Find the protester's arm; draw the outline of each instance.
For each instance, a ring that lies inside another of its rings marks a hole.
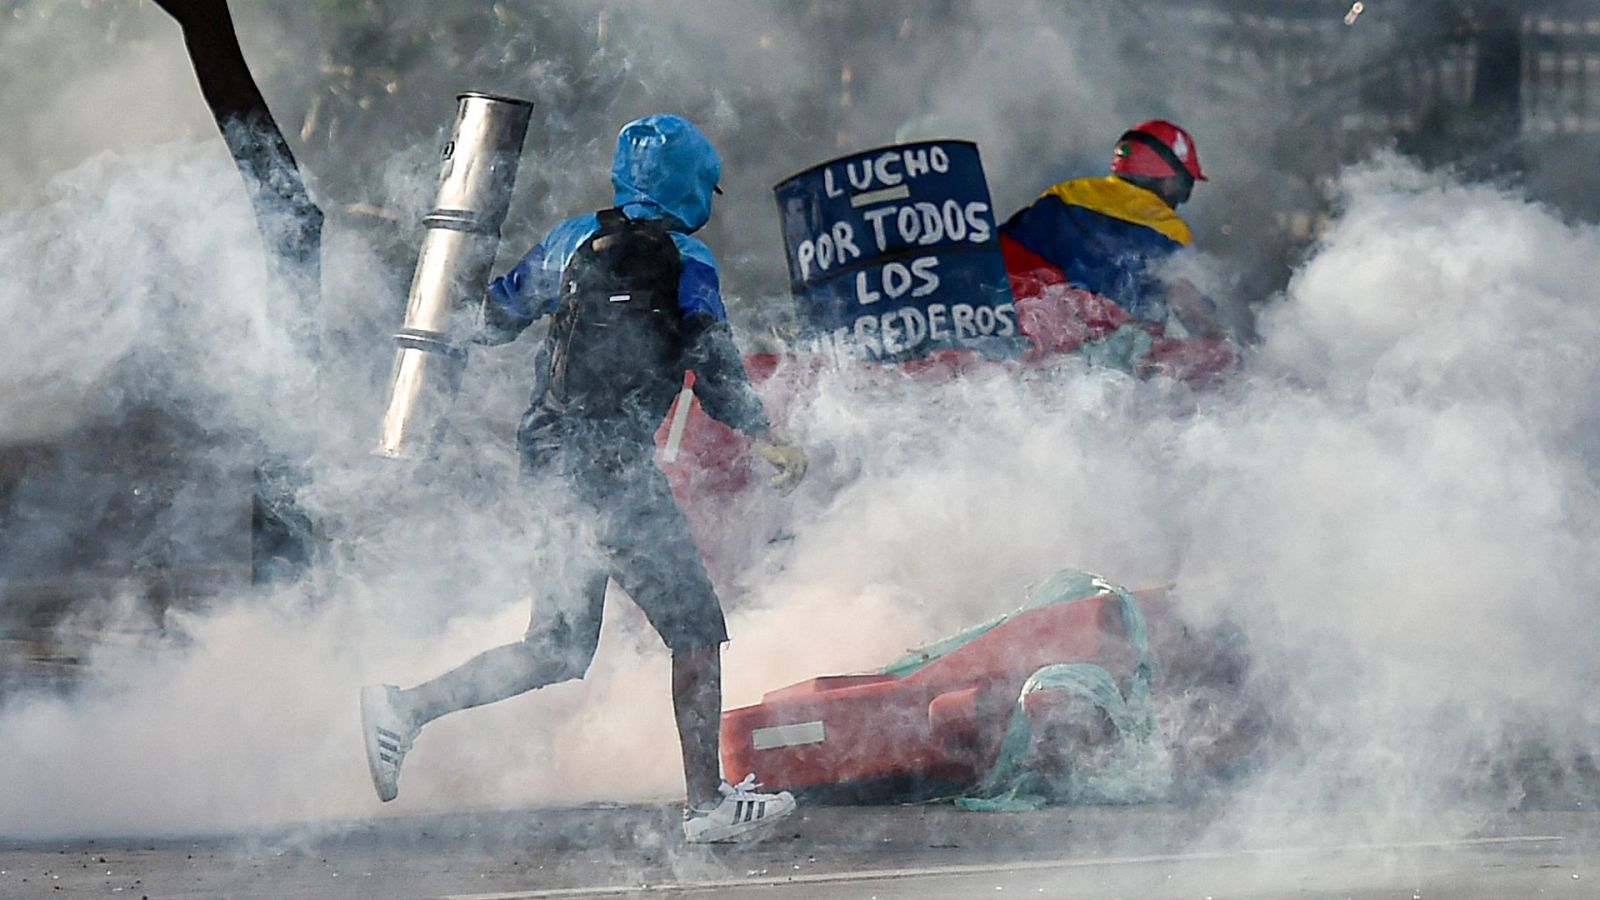
[[[493,279],[486,289],[481,305],[481,321],[471,339],[476,343],[494,345],[510,342],[544,313],[544,304],[540,296],[539,283],[543,278],[543,245],[535,247],[505,275]]]
[[[805,476],[809,463],[805,453],[786,433],[771,426],[760,400],[753,390],[727,324],[702,311],[693,313],[684,324],[688,338],[686,344],[690,364],[696,374],[694,390],[705,411],[714,418],[754,438],[753,450],[777,470],[768,483],[784,495],[793,490]]]
[[[696,373],[694,391],[706,412],[715,419],[754,438],[766,437],[771,427],[763,405],[752,387],[727,322],[718,320],[704,310],[690,313],[683,324],[688,367]]]
[[[1218,322],[1216,303],[1199,291],[1192,282],[1183,278],[1174,278],[1166,286],[1169,311],[1190,336],[1212,340],[1226,340],[1226,333]]]
[[[1208,281],[1209,264],[1204,256],[1192,249],[1187,248],[1171,255],[1152,268],[1151,274],[1164,298],[1168,313],[1168,335],[1172,337],[1185,337],[1216,341],[1228,340],[1227,330],[1220,322],[1218,304],[1197,285]]]
[[[790,492],[803,478],[808,468],[808,457],[785,433],[772,427],[759,397],[754,390],[735,344],[720,294],[717,271],[708,251],[699,242],[676,235],[682,255],[683,268],[679,283],[679,302],[684,316],[682,324],[687,366],[695,372],[694,391],[707,415],[753,438],[755,452],[778,470],[769,483],[784,494]]]

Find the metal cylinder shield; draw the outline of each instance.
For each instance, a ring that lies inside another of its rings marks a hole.
[[[451,137],[445,146],[435,208],[422,220],[426,230],[408,297],[403,328],[395,337],[396,351],[390,398],[382,423],[378,454],[392,458],[423,454],[446,413],[467,357],[465,345],[473,319],[469,311],[485,289],[499,242],[532,109],[528,101],[473,92],[458,95],[458,111]]]

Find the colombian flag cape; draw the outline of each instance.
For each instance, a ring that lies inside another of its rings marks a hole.
[[[1095,362],[1129,370],[1166,369],[1165,361],[1178,355],[1191,356],[1201,342],[1166,339],[1167,289],[1157,275],[1161,262],[1193,241],[1188,225],[1157,194],[1113,176],[1068,180],[1053,186],[1000,227],[1001,247],[1015,299],[1019,328],[1034,343],[1034,356],[1078,352]],[[1231,350],[1227,360],[1200,360],[1202,369],[1213,370],[1231,361]]]

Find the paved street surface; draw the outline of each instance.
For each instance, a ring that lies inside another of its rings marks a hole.
[[[1168,900],[1313,898],[1503,900],[1600,898],[1600,812],[1521,812],[1470,838],[1446,841],[1420,834],[1402,844],[1216,851],[1196,850],[1193,840],[1208,824],[1202,812],[1163,809],[1061,809],[1018,815],[964,813],[942,806],[865,808],[807,808],[771,842],[756,846],[686,847],[677,838],[676,809],[661,807],[590,808],[428,816],[209,838],[0,841],[0,897],[229,898],[444,898],[490,900],[579,897],[810,898],[956,898],[1029,896]]]

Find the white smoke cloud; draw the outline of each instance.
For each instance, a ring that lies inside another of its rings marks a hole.
[[[1264,324],[1258,376],[1237,406],[1181,439],[1208,460],[1194,500],[1214,526],[1197,531],[1189,559],[1227,572],[1227,591],[1211,589],[1207,601],[1243,616],[1265,637],[1260,677],[1278,680],[1297,701],[1282,708],[1305,755],[1257,798],[1278,817],[1292,822],[1294,804],[1327,801],[1367,812],[1369,827],[1406,828],[1471,794],[1487,807],[1519,800],[1518,784],[1498,782],[1517,755],[1593,753],[1600,737],[1583,685],[1593,678],[1594,563],[1582,549],[1595,539],[1595,406],[1582,388],[1600,374],[1586,352],[1600,319],[1586,295],[1595,275],[1595,228],[1565,224],[1548,210],[1489,187],[1462,187],[1386,159],[1348,175],[1345,213]]]
[[[846,375],[822,384],[792,426],[819,457],[813,480],[792,501],[791,537],[728,592],[730,706],[810,675],[877,667],[907,648],[1014,607],[1025,583],[1060,566],[1087,567],[1136,586],[1172,579],[1195,619],[1237,621],[1250,639],[1254,685],[1291,738],[1232,793],[1226,833],[1245,838],[1332,825],[1371,834],[1415,818],[1506,808],[1518,800],[1493,779],[1522,741],[1560,757],[1597,749],[1594,682],[1596,233],[1504,192],[1455,184],[1386,159],[1347,175],[1344,213],[1261,325],[1262,341],[1242,375],[1216,393],[1135,381],[1068,363],[1051,372],[994,371],[938,386]],[[561,512],[516,493],[508,435],[525,391],[528,342],[476,355],[463,394],[470,442],[449,468],[403,471],[361,456],[381,375],[384,310],[398,311],[381,256],[364,235],[329,229],[324,317],[380,348],[339,362],[318,416],[293,403],[308,369],[273,318],[257,238],[227,157],[209,132],[195,141],[100,157],[50,179],[39,201],[0,219],[0,439],[45,437],[126,391],[184,408],[240,441],[262,439],[312,460],[304,502],[323,526],[327,563],[305,585],[250,593],[173,617],[165,641],[100,651],[72,697],[21,697],[0,710],[0,827],[9,835],[230,829],[481,806],[672,798],[682,790],[668,697],[667,655],[632,606],[614,597],[590,678],[431,724],[408,761],[401,802],[381,808],[371,796],[356,730],[355,687],[373,681],[416,682],[522,633],[545,529]],[[736,33],[760,45],[757,25],[733,16],[613,24],[612,40],[674,36],[650,93],[626,95],[605,112],[620,121],[705,72],[675,65]],[[1005,111],[1045,102],[980,80],[990,178],[1020,198],[1043,185]],[[1097,77],[1057,51],[1108,46],[1092,30],[1038,32],[1015,56],[1045,60],[1052,89]],[[737,54],[686,102],[743,147],[734,78],[758,67]],[[410,148],[373,150],[397,207],[426,202],[433,167]],[[1098,142],[1136,104],[1083,91],[1082,119],[1094,125],[1061,141]],[[827,136],[794,135],[758,175],[767,182],[827,155]],[[744,91],[774,93],[804,72],[803,39]],[[603,157],[574,152],[541,164],[576,182],[603,185]],[[863,101],[862,115],[895,126],[928,110],[909,99]],[[765,194],[733,206],[739,223],[770,215]],[[1010,24],[972,37],[984,54],[1005,44]],[[577,186],[532,201],[545,208],[586,194]]]
[[[140,364],[187,381],[178,389],[191,398],[208,383],[235,379],[206,377],[222,366],[239,366],[239,375],[260,384],[277,380],[285,347],[273,341],[280,329],[268,320],[263,268],[236,175],[224,155],[186,145],[130,158],[101,157],[53,181],[46,204],[32,211],[6,215],[2,252],[16,264],[0,288],[12,327],[5,334],[0,382],[8,387],[0,404],[7,442],[43,437],[90,412],[116,409],[141,389],[139,373],[120,378],[119,366]],[[220,330],[236,334],[235,353],[223,357],[202,343]],[[257,393],[228,398],[251,410],[267,398]],[[190,186],[187,196],[161,190],[176,180]],[[194,295],[175,292],[174,284],[196,288]]]

